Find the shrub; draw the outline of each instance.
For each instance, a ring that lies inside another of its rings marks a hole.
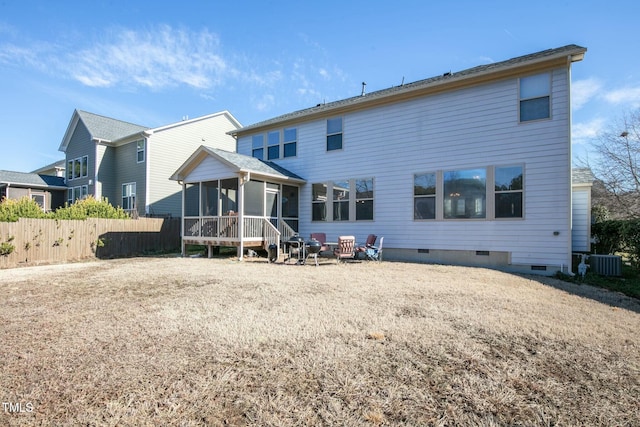
[[[0,244],[0,256],[6,256],[10,254],[14,251],[15,247],[14,245],[8,242],[3,242],[1,243]]]
[[[106,199],[98,200],[91,196],[77,201],[71,205],[64,205],[66,206],[55,211],[47,216],[54,219],[81,220],[88,218],[124,219],[131,218],[122,208],[112,206]]]
[[[0,222],[15,222],[20,218],[41,218],[45,216],[40,206],[33,200],[27,196],[17,199],[11,199],[3,198],[0,202]]]
[[[632,264],[637,268],[640,264],[640,219],[632,219],[630,220],[614,220],[599,222],[592,225],[592,234],[597,237],[597,242],[594,250],[598,253],[614,254],[618,252],[625,252]]]

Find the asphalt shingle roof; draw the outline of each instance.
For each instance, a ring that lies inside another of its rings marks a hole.
[[[235,152],[231,152],[215,148],[205,147],[211,152],[233,165],[239,169],[276,176],[281,176],[284,178],[290,178],[304,181],[304,178],[297,175],[280,166],[273,162],[261,160],[253,157],[241,154]]]
[[[114,141],[127,136],[139,133],[150,128],[99,115],[85,111],[77,110],[78,114],[93,138],[97,138],[109,141]]]
[[[572,184],[591,184],[595,181],[595,177],[590,168],[572,168]]]
[[[572,44],[557,48],[549,49],[499,62],[478,66],[457,72],[447,73],[433,77],[369,93],[364,96],[357,96],[324,104],[319,104],[314,107],[296,111],[247,126],[229,133],[242,133],[258,128],[274,125],[280,122],[301,118],[326,111],[379,99],[398,93],[409,92],[431,86],[435,86],[447,80],[462,79],[475,75],[506,69],[519,65],[555,57],[560,57],[571,54],[578,54],[586,52],[586,48]]]
[[[6,183],[25,186],[42,188],[49,187],[66,187],[65,181],[64,177],[59,177],[39,174],[0,170],[0,183]]]

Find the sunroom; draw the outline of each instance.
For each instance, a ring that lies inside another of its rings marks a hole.
[[[238,257],[242,259],[245,248],[267,248],[274,243],[279,249],[281,241],[287,240],[297,232],[299,219],[299,191],[305,180],[274,163],[232,152],[202,146],[169,178],[182,184],[182,253],[188,244],[206,245],[210,257],[214,247],[233,246],[238,247]]]

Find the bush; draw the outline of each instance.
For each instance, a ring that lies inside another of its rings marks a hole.
[[[629,220],[614,220],[599,222],[592,225],[592,234],[597,238],[597,242],[595,246],[595,252],[600,253],[613,254],[621,252],[626,253],[633,266],[637,267],[640,266],[640,219],[633,219]]]
[[[43,218],[45,215],[40,206],[33,200],[27,196],[18,199],[11,199],[3,198],[0,202],[0,222],[15,222],[20,218]]]
[[[67,205],[52,212],[45,214],[40,206],[33,200],[26,196],[18,200],[3,198],[0,204],[0,222],[16,222],[20,218],[45,218],[63,220],[83,220],[87,218],[126,219],[131,217],[120,207],[114,207],[105,199],[97,200],[91,196],[77,201],[71,205]]]
[[[112,206],[106,199],[98,200],[89,195],[87,198],[78,200],[71,205],[67,205],[63,208],[60,208],[47,216],[50,218],[56,219],[81,220],[88,218],[124,219],[131,218],[122,208]]]

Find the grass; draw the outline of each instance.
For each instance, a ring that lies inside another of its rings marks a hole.
[[[586,298],[558,288],[566,285],[554,278],[522,277],[484,269],[415,264],[354,262],[341,265],[324,260],[319,267],[269,264],[263,259],[240,262],[227,258],[137,258],[0,271],[3,305],[0,316],[0,401],[33,405],[33,412],[14,413],[0,412],[1,425],[271,425],[276,426],[299,425],[640,425],[640,310],[637,305],[604,304],[595,297]]]
[[[569,282],[588,285],[595,286],[615,292],[619,292],[633,298],[640,299],[640,270],[631,266],[628,262],[622,262],[622,277],[608,276],[604,276],[588,271],[584,278],[576,276],[571,277],[567,275],[562,275],[561,278]],[[578,258],[574,256],[574,266],[573,270],[577,272],[577,266],[579,262]]]

